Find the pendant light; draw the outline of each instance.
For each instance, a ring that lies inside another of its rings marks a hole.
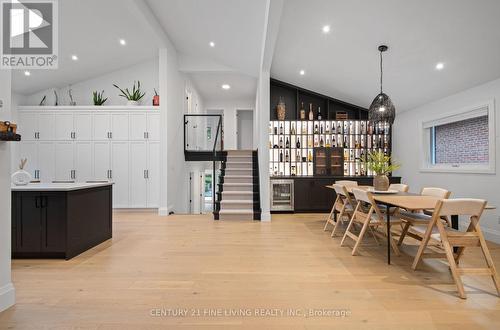
[[[388,51],[388,46],[384,45],[380,45],[378,49],[380,53],[380,93],[375,97],[370,106],[368,116],[370,122],[375,124],[378,123],[387,123],[392,125],[395,119],[395,108],[390,98],[387,94],[383,93],[383,52]]]

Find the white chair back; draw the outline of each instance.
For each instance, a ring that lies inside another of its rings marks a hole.
[[[389,187],[390,190],[396,190],[400,192],[408,192],[409,188],[409,186],[405,184],[400,184],[400,183],[398,184],[390,184]]]
[[[358,186],[358,182],[357,181],[345,180],[339,180],[334,183],[336,184],[346,186],[352,187],[353,186]]]
[[[332,186],[337,194],[347,197],[346,193],[344,188],[346,187],[344,185],[336,184],[338,183],[332,185]]]
[[[434,187],[426,187],[422,189],[421,194],[421,195],[437,197],[442,199],[446,199],[450,197],[451,192],[445,189]]]
[[[370,204],[371,205],[372,205],[372,201],[368,194],[370,194],[365,190],[360,189],[354,188],[353,187],[352,192],[354,195],[356,200],[358,201],[362,201]]]
[[[466,215],[473,216],[480,218],[481,215],[487,203],[485,200],[480,199],[460,198],[455,199],[445,199],[441,201],[441,207],[438,211],[440,216],[462,215]]]

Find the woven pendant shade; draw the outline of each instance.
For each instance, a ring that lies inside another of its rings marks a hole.
[[[390,98],[387,94],[383,93],[383,68],[382,53],[387,51],[388,47],[384,45],[380,45],[378,49],[380,53],[380,92],[374,99],[371,104],[369,108],[368,117],[370,122],[375,124],[378,123],[387,123],[391,125],[394,123],[395,117],[395,108]]]

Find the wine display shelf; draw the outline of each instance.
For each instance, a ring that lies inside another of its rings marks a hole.
[[[314,176],[314,148],[325,147],[343,147],[344,163],[343,175],[348,176],[368,176],[373,175],[366,165],[368,153],[374,151],[382,151],[389,155],[391,150],[391,136],[390,127],[385,124],[372,125],[365,120],[288,120],[282,121],[274,120],[269,122],[269,146],[270,160],[269,169],[271,177],[292,176]]]

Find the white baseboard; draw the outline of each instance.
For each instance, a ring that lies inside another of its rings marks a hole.
[[[494,229],[481,227],[482,231],[487,241],[488,240],[496,243],[500,243],[500,231]]]
[[[271,222],[271,213],[269,212],[265,212],[267,213],[261,213],[261,222]]]
[[[159,217],[160,216],[168,216],[173,210],[173,205],[171,205],[167,207],[160,207],[158,210]]]
[[[2,287],[0,287],[0,312],[14,305],[15,301],[15,289],[12,283],[8,283],[10,284],[5,285]]]

